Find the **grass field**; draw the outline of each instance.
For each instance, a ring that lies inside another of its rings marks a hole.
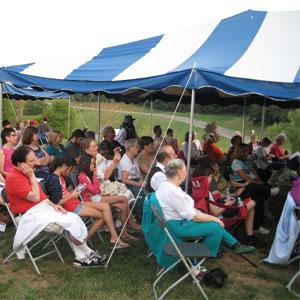
[[[37,276],[29,260],[21,261],[13,261],[4,265],[0,264],[0,299],[138,299],[152,299],[152,284],[155,279],[156,265],[154,258],[147,258],[147,248],[142,236],[139,234],[139,241],[131,243],[130,248],[119,250],[115,253],[108,269],[92,269],[86,270],[76,269],[71,266],[72,260],[71,251],[65,241],[60,241],[58,245],[63,254],[66,264],[62,264],[54,254],[40,261],[38,265],[43,275]],[[286,266],[270,266],[259,262],[266,256],[267,248],[263,248],[254,253],[247,256],[258,264],[258,269],[254,268],[242,259],[231,252],[225,253],[223,259],[209,260],[204,265],[209,269],[220,267],[229,275],[225,288],[219,289],[204,287],[209,299],[295,299],[288,291],[285,286],[291,277],[297,270],[297,264]],[[188,278],[165,299],[201,299],[200,293]],[[11,251],[14,231],[11,225],[5,233],[0,234],[0,261]],[[177,278],[184,272],[184,268],[178,268],[164,280],[161,287],[165,287]],[[110,253],[108,242],[101,244],[95,237],[93,241],[94,247],[108,254]],[[104,238],[108,241],[108,237],[104,234]]]

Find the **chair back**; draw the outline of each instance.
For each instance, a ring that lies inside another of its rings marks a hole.
[[[1,196],[8,213],[9,213],[9,215],[14,224],[15,228],[19,227],[18,226],[17,222],[14,215],[11,210],[10,207],[9,198],[8,200],[7,194],[5,188],[1,191]]]
[[[196,177],[192,177],[191,181],[192,183],[192,197],[195,203],[194,207],[205,213],[208,213],[209,209],[208,204],[206,200],[207,195],[208,197],[209,189],[209,184],[208,177],[206,176],[200,176]]]
[[[166,228],[166,224],[164,219],[162,215],[159,212],[156,206],[152,204],[150,206],[158,222],[161,226],[162,228]]]
[[[300,221],[300,207],[296,206],[294,209],[295,214],[298,222]]]
[[[41,180],[39,183],[42,189],[46,196],[47,194],[48,196],[48,192],[45,184],[45,180]]]

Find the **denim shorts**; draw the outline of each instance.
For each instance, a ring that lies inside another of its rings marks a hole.
[[[79,204],[78,205],[73,212],[74,213],[78,215],[80,215],[81,211],[84,207],[85,206],[81,203]]]

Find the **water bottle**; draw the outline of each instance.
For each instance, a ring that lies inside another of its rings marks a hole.
[[[237,206],[239,207],[243,207],[243,205],[244,205],[242,200],[239,196],[237,199]]]

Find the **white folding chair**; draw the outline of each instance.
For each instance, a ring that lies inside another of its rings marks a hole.
[[[175,287],[186,278],[189,276],[191,276],[197,287],[205,299],[209,299],[201,286],[199,281],[193,271],[203,265],[204,261],[211,255],[210,251],[205,245],[201,243],[187,242],[182,242],[177,244],[170,233],[167,227],[163,217],[160,213],[155,205],[151,205],[151,208],[158,222],[163,229],[167,236],[170,242],[164,246],[164,252],[171,256],[178,257],[178,260],[169,267],[158,272],[157,278],[153,284],[153,290],[154,296],[156,300],[161,300]],[[159,281],[171,270],[181,262],[183,263],[187,270],[185,274],[172,284],[158,297],[156,287]],[[192,259],[200,259],[199,263],[195,265],[192,263]]]
[[[300,293],[298,293],[293,290],[292,291],[292,286],[296,279],[299,277],[300,273],[300,254],[289,260],[290,261],[286,264],[289,264],[297,260],[299,260],[299,268],[298,272],[294,275],[286,286],[289,291],[290,292],[296,296],[300,298]],[[300,225],[300,207],[295,207],[294,210],[295,215],[298,222],[299,227]],[[298,246],[299,246],[300,242],[300,236],[295,244],[294,248]]]
[[[32,240],[26,244],[24,245],[26,253],[27,253],[35,269],[39,276],[41,274],[37,265],[36,261],[51,254],[56,252],[60,259],[63,264],[64,260],[55,242],[54,238],[57,237],[57,234],[49,232],[43,231],[36,237]],[[34,257],[31,251],[37,246],[41,244],[46,241],[54,247],[54,249],[48,252],[42,254],[36,257]],[[18,227],[18,223],[14,215],[10,209],[10,205],[4,188],[1,193],[4,204],[9,214],[16,229],[16,231]],[[7,256],[3,262],[4,263],[13,260],[13,257],[16,256],[16,250],[14,250],[8,257]]]

